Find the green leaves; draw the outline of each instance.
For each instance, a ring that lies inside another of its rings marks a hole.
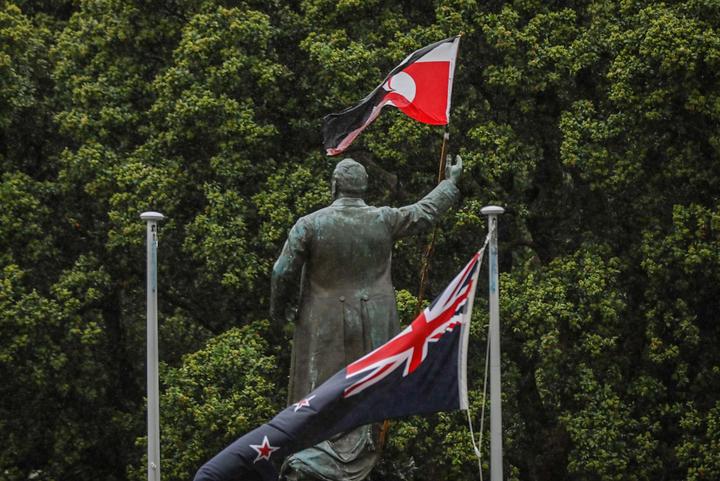
[[[23,109],[31,106],[35,103],[36,87],[35,80],[37,65],[41,61],[42,40],[38,34],[33,31],[32,25],[28,18],[24,16],[18,7],[12,4],[4,4],[0,13],[0,112],[0,128],[6,128],[13,122],[13,117]]]
[[[469,0],[400,2],[307,0],[301,2],[186,0],[162,2],[16,1],[0,6],[0,328],[0,374],[5,383],[0,392],[0,471],[9,479],[126,479],[126,470],[142,478],[140,437],[144,429],[144,227],[138,214],[155,209],[168,216],[160,228],[160,347],[164,366],[163,435],[164,477],[183,480],[227,441],[269,418],[284,402],[288,354],[264,342],[270,267],[296,218],[330,203],[329,178],[334,162],[321,152],[321,116],[354,105],[412,50],[463,31],[455,79],[449,152],[464,156],[463,203],[442,224],[431,264],[429,294],[432,298],[485,236],[481,206],[495,202],[508,208],[500,223],[506,473],[510,479],[717,479],[719,365],[718,342],[720,122],[720,11],[714,2],[480,2]],[[402,205],[419,199],[435,182],[442,129],[421,125],[389,107],[356,141],[348,155],[365,164],[371,177],[368,203]],[[460,480],[477,474],[462,415],[445,414],[395,423],[375,479]],[[414,318],[419,260],[426,239],[404,239],[392,253],[399,309],[405,322]],[[472,413],[480,411],[485,318],[481,284],[471,342],[470,380]]]
[[[183,358],[181,365],[173,368],[164,365],[161,376],[163,386],[161,418],[164,472],[170,479],[191,479],[199,467],[236,438],[266,422],[281,409],[285,401],[285,391],[277,387],[273,381],[277,374],[277,364],[263,336],[267,334],[268,322],[253,322],[241,329],[234,328],[211,340],[200,350]],[[146,471],[145,465],[137,464],[135,474],[136,479],[142,479]]]
[[[24,273],[15,265],[5,265],[0,286],[0,328],[4,333],[0,348],[0,373],[5,381],[0,391],[3,401],[0,411],[5,422],[1,426],[3,434],[10,442],[0,458],[4,470],[9,469],[10,479],[26,479],[33,471],[42,470],[50,479],[60,476],[71,466],[82,463],[93,446],[109,447],[111,442],[129,428],[128,424],[112,424],[107,421],[120,410],[109,402],[114,382],[111,378],[113,367],[105,364],[108,348],[105,342],[106,319],[102,307],[111,279],[94,258],[81,258],[53,286],[51,295],[45,295],[24,286]],[[112,479],[112,471],[102,469],[106,473]],[[76,468],[81,476],[85,468]],[[17,459],[28,460],[23,465]]]

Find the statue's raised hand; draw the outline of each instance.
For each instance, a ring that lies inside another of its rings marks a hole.
[[[445,171],[445,178],[451,181],[457,185],[460,179],[462,172],[462,160],[460,156],[456,154],[455,160],[455,164],[452,164],[450,155],[447,156]]]

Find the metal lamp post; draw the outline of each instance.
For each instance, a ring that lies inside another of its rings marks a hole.
[[[489,330],[490,344],[490,400],[491,404],[490,417],[490,429],[491,433],[490,448],[490,481],[502,481],[503,477],[501,387],[499,301],[498,260],[497,232],[498,216],[504,213],[504,208],[497,206],[487,206],[481,209],[481,213],[488,216],[488,226],[490,234],[488,266],[489,276],[489,300],[490,322]]]
[[[142,213],[140,217],[147,223],[147,403],[148,447],[148,481],[160,481],[160,450],[159,427],[159,385],[158,362],[158,333],[157,310],[157,250],[158,246],[157,223],[165,218],[161,213],[151,211]]]

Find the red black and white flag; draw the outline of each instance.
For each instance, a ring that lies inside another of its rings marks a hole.
[[[277,465],[288,455],[359,426],[399,417],[468,408],[466,364],[471,314],[484,246],[454,278],[439,297],[397,336],[349,365],[326,381],[303,399],[283,410],[267,423],[239,438],[200,468],[193,481],[278,481]]]
[[[341,112],[325,115],[323,124],[324,146],[328,155],[337,155],[343,152],[368,125],[375,120],[385,105],[394,106],[410,117],[423,123],[435,125],[447,125],[449,120],[454,71],[460,36],[445,39],[427,46],[412,53],[389,73],[383,82],[357,105]]]

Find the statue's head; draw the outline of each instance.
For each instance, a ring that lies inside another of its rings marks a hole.
[[[363,195],[367,188],[368,178],[366,170],[363,165],[350,158],[346,158],[339,162],[336,166],[333,173],[331,182],[333,198],[343,195],[354,197],[358,197]]]

